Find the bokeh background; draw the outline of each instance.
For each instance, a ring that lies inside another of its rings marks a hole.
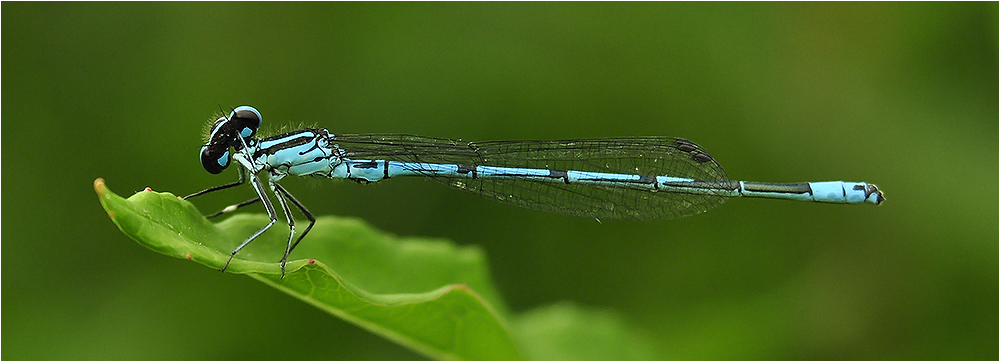
[[[4,359],[416,359],[423,358],[252,280],[150,252],[121,234],[101,209],[91,183],[105,177],[111,190],[126,196],[145,188],[186,194],[235,179],[235,171],[213,176],[201,170],[197,155],[204,123],[218,110],[248,103],[260,109],[268,126],[317,124],[335,133],[398,132],[473,140],[661,135],[690,138],[708,149],[734,179],[787,182],[828,180],[871,181],[885,190],[888,201],[879,207],[736,199],[709,213],[677,221],[594,221],[521,210],[417,179],[362,186],[349,182],[290,180],[283,183],[316,214],[358,217],[394,235],[446,237],[461,245],[480,245],[487,253],[495,281],[513,311],[521,312],[560,301],[615,311],[651,341],[663,359],[998,359],[998,3],[2,3],[2,327]],[[251,196],[249,188],[195,200],[202,211],[213,211]]]

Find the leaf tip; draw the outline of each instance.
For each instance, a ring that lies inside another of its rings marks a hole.
[[[105,191],[105,180],[102,178],[96,178],[94,182],[94,186],[95,190],[100,197],[104,197]]]

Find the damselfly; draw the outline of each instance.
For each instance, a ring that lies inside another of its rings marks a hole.
[[[699,146],[682,138],[660,137],[641,137],[571,140],[474,142],[400,134],[331,134],[325,129],[304,129],[266,138],[255,138],[262,121],[260,112],[251,106],[239,106],[228,115],[218,118],[210,129],[207,143],[201,147],[201,163],[208,172],[218,175],[235,160],[239,173],[239,180],[188,195],[186,199],[250,182],[257,196],[208,216],[213,217],[259,201],[264,204],[270,221],[235,248],[222,270],[226,269],[237,253],[277,221],[277,213],[258,176],[262,172],[268,173],[268,186],[285,215],[290,231],[285,251],[280,262],[283,276],[288,256],[314,225],[316,218],[277,181],[289,175],[347,179],[363,184],[404,176],[421,176],[492,199],[530,209],[575,216],[615,219],[677,219],[701,213],[722,204],[728,197],[751,197],[854,204],[879,204],[886,199],[875,184],[840,181],[789,183],[770,183],[729,180],[718,162]],[[296,206],[311,222],[295,240],[295,222],[287,202]]]

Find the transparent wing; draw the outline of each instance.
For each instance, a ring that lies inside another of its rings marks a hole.
[[[707,181],[728,181],[725,171],[708,153],[689,141],[670,137],[609,138],[584,140],[506,141],[473,142],[399,134],[346,134],[333,136],[333,143],[346,152],[347,158],[446,164],[477,165],[634,174],[648,176],[672,176]],[[530,209],[575,216],[620,219],[682,218],[704,212],[725,202],[725,196],[693,194],[616,187],[486,178],[475,179],[426,176],[453,187],[502,202]]]

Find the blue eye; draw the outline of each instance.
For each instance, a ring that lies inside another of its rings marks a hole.
[[[228,167],[230,163],[230,151],[228,146],[214,147],[211,145],[204,145],[201,149],[201,161],[204,168],[209,172],[213,174],[217,174],[220,173]]]
[[[234,108],[230,115],[229,121],[233,126],[234,128],[239,129],[239,135],[243,138],[248,138],[254,136],[262,122],[262,118],[258,110],[250,106],[241,106]]]
[[[239,138],[248,139],[254,136],[261,124],[261,117],[259,111],[249,106],[241,106],[233,109],[228,117],[220,117],[212,127],[210,131],[209,142],[201,148],[201,161],[203,166],[208,172],[216,174],[221,172],[229,166],[231,157],[230,151],[231,147],[240,148],[242,142]]]

